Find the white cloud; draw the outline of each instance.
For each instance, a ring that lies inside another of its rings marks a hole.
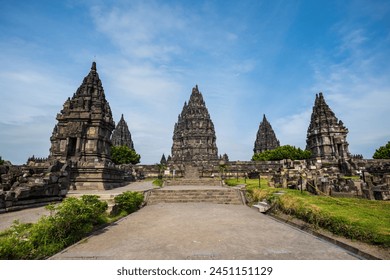
[[[281,145],[290,145],[298,147],[302,149],[306,149],[306,140],[307,130],[310,123],[311,112],[312,113],[311,108],[302,112],[284,117],[276,119],[273,125],[274,130],[276,134],[276,136],[279,140]]]

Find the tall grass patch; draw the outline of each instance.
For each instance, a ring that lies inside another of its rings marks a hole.
[[[271,203],[276,211],[280,211],[286,214],[294,216],[311,224],[315,227],[325,228],[335,234],[372,244],[390,248],[390,201],[385,201],[369,200],[354,198],[336,198],[328,196],[317,196],[304,191],[268,187],[267,184],[263,184],[259,187],[258,179],[247,179],[247,192],[250,198],[253,202],[265,200]]]

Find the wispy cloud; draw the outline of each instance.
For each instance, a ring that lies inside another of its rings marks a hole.
[[[372,150],[388,141],[390,128],[387,122],[390,85],[388,78],[390,74],[390,34],[387,29],[390,6],[386,1],[357,1],[336,6],[342,10],[327,17],[311,17],[313,6],[304,3],[277,1],[173,1],[138,0],[98,1],[92,0],[76,1],[70,0],[63,4],[51,7],[30,5],[7,6],[3,14],[13,14],[0,20],[0,39],[0,83],[2,87],[0,108],[1,144],[0,156],[8,146],[17,151],[15,158],[27,158],[35,147],[37,156],[46,156],[49,148],[49,138],[58,113],[67,97],[71,96],[88,72],[91,61],[96,56],[99,73],[116,121],[124,114],[143,163],[156,163],[163,153],[169,154],[172,143],[173,127],[184,101],[188,100],[193,86],[197,84],[203,93],[216,129],[219,153],[228,153],[231,159],[250,159],[257,130],[262,114],[266,114],[282,144],[291,144],[304,148],[315,93],[322,91],[329,105],[350,130],[348,138],[351,152],[372,156]],[[18,139],[18,145],[13,144],[13,139]],[[37,25],[26,26],[33,21]]]
[[[390,95],[390,82],[388,78],[390,71],[388,66],[382,67],[383,61],[387,59],[389,53],[388,44],[388,38],[375,37],[356,23],[342,23],[338,25],[340,42],[337,48],[340,58],[337,62],[320,56],[313,65],[316,75],[316,82],[312,88],[323,89],[326,99],[338,118],[342,120],[350,131],[348,138],[350,145],[350,152],[355,153],[361,153],[367,157],[371,157],[376,148],[388,141],[390,129],[390,124],[385,121],[389,113]]]

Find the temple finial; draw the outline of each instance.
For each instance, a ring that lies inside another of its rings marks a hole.
[[[91,67],[91,70],[96,71],[96,63],[94,60]]]

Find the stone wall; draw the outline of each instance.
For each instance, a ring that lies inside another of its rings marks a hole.
[[[10,211],[41,205],[60,200],[66,195],[69,187],[70,177],[70,168],[68,165],[55,162],[43,172],[39,172],[42,166],[27,165],[21,166],[0,166],[0,172],[1,176],[0,183],[0,213]]]

